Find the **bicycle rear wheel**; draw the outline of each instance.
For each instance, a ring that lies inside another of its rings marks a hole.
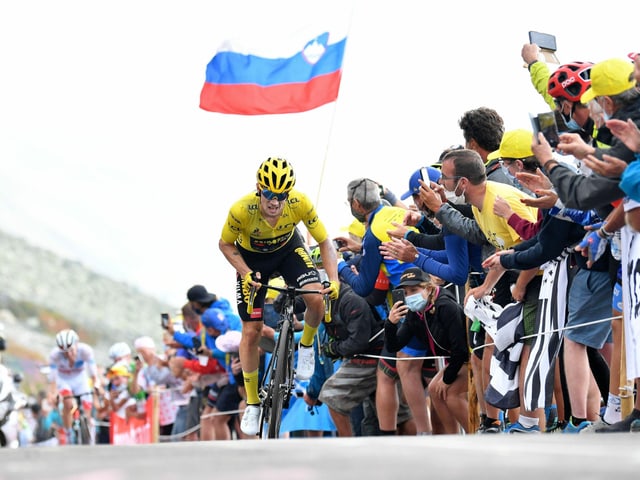
[[[278,438],[282,419],[282,411],[288,394],[289,386],[289,379],[290,363],[288,355],[293,346],[291,340],[290,323],[285,320],[282,324],[276,351],[275,368],[273,372],[270,408],[266,419],[268,423],[268,427],[267,438]]]

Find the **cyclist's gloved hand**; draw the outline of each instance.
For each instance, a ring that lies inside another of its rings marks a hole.
[[[255,272],[249,271],[243,276],[242,283],[242,287],[243,291],[248,291],[251,287],[251,283],[254,282],[258,282],[260,277]]]
[[[340,284],[338,281],[329,281],[330,285],[326,288],[330,288],[330,292],[328,294],[330,299],[332,300],[336,300],[339,296]]]
[[[342,357],[337,353],[336,348],[336,342],[334,341],[330,341],[322,345],[322,351],[324,355],[332,359],[336,359]]]

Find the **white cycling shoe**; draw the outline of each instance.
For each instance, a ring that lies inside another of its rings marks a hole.
[[[249,436],[253,436],[258,434],[259,430],[260,405],[247,405],[244,412],[240,426],[243,433]]]
[[[310,379],[314,372],[315,366],[315,356],[313,346],[309,347],[305,347],[299,344],[298,353],[297,363],[296,370],[296,377],[298,380],[305,381]]]

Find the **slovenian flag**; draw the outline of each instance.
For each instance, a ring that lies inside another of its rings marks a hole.
[[[271,35],[256,39],[255,45],[246,46],[236,41],[225,41],[207,66],[205,82],[200,95],[200,108],[213,112],[244,115],[276,114],[304,112],[336,100],[339,91],[346,40],[346,32],[334,31],[323,29],[312,31],[305,29],[285,38],[277,38]]]

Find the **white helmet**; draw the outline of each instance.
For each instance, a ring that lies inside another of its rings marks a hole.
[[[79,340],[78,334],[74,330],[70,329],[60,330],[56,336],[56,342],[59,348],[63,351],[67,351],[76,344]]]
[[[117,342],[111,346],[108,352],[109,358],[114,362],[123,357],[131,354],[131,350],[126,342]]]

